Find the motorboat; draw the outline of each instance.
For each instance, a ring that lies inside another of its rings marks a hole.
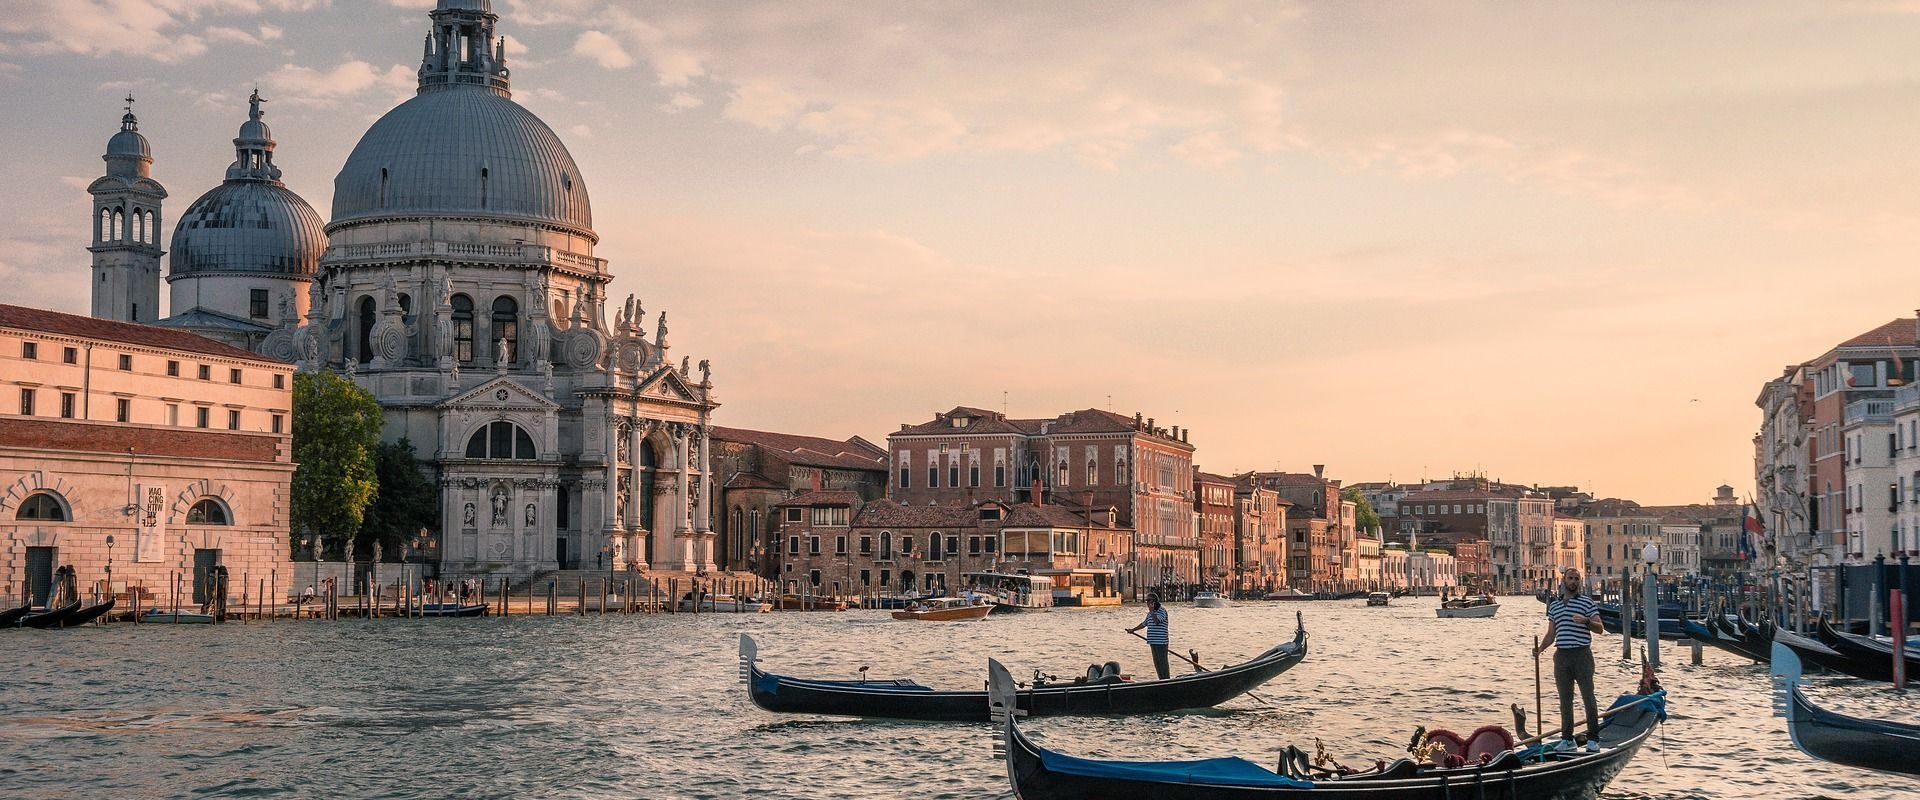
[[[1390,605],[1391,596],[1386,592],[1372,592],[1367,595],[1366,605],[1370,607],[1384,607]]]
[[[1499,603],[1490,595],[1469,595],[1444,601],[1436,611],[1437,618],[1493,618],[1499,609]]]
[[[1222,608],[1227,607],[1232,604],[1216,591],[1200,591],[1195,594],[1192,602],[1195,607],[1206,608]]]
[[[728,594],[711,594],[701,596],[697,609],[701,613],[762,613],[773,610],[773,604],[750,597],[739,597]],[[696,610],[695,602],[690,596],[681,598],[677,605],[677,610],[683,612],[691,612]]]
[[[982,619],[993,612],[993,604],[986,602],[972,602],[966,598],[941,598],[927,601],[919,606],[891,612],[892,619],[899,620],[938,621],[964,621]]]

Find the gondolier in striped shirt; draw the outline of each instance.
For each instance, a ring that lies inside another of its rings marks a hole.
[[[1145,637],[1149,645],[1156,670],[1159,678],[1163,680],[1170,678],[1170,670],[1168,656],[1168,613],[1161,603],[1157,593],[1150,593],[1147,598],[1148,610],[1146,617],[1140,624],[1128,629],[1129,634],[1135,632],[1144,627],[1147,631]]]
[[[1570,567],[1563,572],[1559,591],[1548,606],[1548,628],[1535,653],[1536,657],[1549,646],[1555,648],[1554,665],[1555,684],[1559,694],[1562,720],[1562,740],[1557,747],[1562,750],[1574,750],[1573,691],[1577,684],[1586,710],[1587,751],[1598,751],[1597,712],[1594,690],[1595,663],[1591,648],[1592,633],[1601,629],[1597,601],[1583,594],[1582,573]]]

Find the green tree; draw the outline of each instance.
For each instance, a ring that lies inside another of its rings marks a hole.
[[[376,453],[377,492],[371,504],[367,507],[356,545],[356,552],[371,553],[373,543],[381,543],[384,557],[398,559],[407,543],[423,528],[433,527],[436,522],[437,493],[434,484],[421,473],[415,449],[409,439],[403,438],[397,442],[378,445]]]
[[[1381,524],[1381,519],[1367,498],[1355,487],[1348,487],[1342,490],[1342,499],[1356,503],[1356,526],[1363,531],[1370,531]]]
[[[295,375],[293,397],[293,457],[297,465],[291,485],[291,518],[296,540],[303,532],[319,536],[329,548],[336,550],[361,528],[364,512],[377,491],[376,456],[382,424],[381,408],[370,394],[345,378],[326,372],[302,373]]]

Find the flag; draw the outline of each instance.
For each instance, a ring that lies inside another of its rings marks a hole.
[[[1904,367],[1904,362],[1895,347],[1892,336],[1888,334],[1886,339],[1892,359],[1892,371],[1887,384],[1893,386],[1901,385],[1905,382]]]
[[[1743,510],[1743,520],[1739,546],[1739,560],[1751,560],[1757,557],[1757,550],[1753,540],[1765,533],[1765,526],[1759,518],[1757,508],[1750,501]]]

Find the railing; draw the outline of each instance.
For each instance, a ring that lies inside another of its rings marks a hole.
[[[1895,400],[1883,399],[1868,399],[1855,401],[1846,405],[1843,414],[1844,423],[1851,423],[1859,421],[1886,421],[1890,419],[1895,405]]]
[[[323,259],[330,263],[378,260],[399,260],[430,257],[457,257],[467,260],[476,259],[522,263],[557,264],[599,273],[604,269],[605,261],[592,256],[535,244],[482,244],[436,241],[421,242],[378,243],[338,245],[328,248]]]

